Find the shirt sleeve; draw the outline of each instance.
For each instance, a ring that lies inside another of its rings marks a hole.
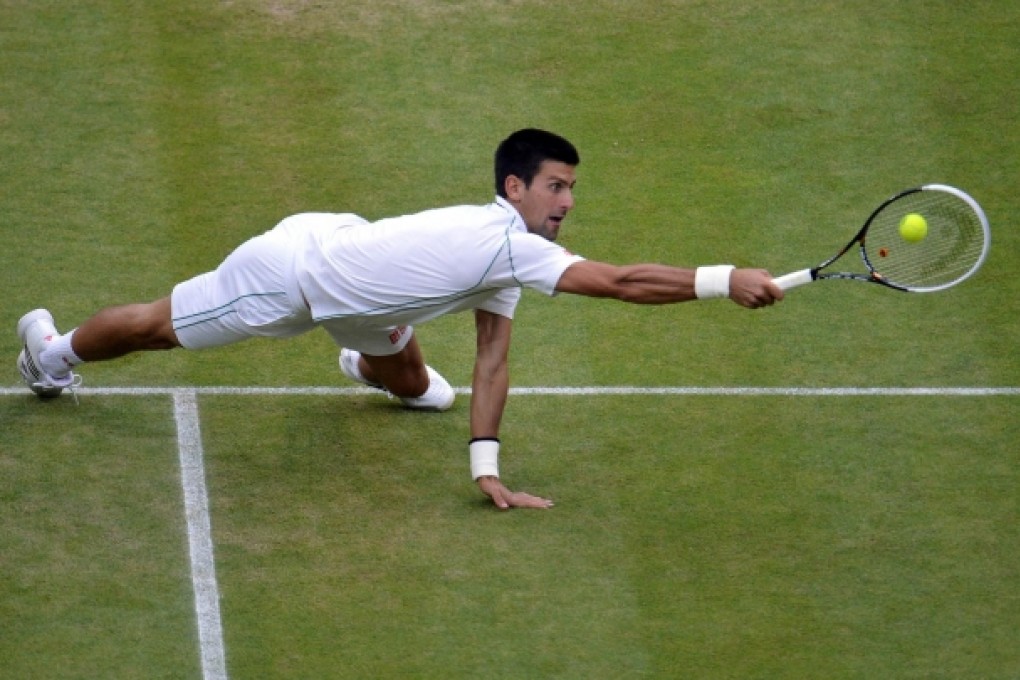
[[[551,296],[556,294],[555,287],[565,270],[571,265],[585,259],[571,253],[563,247],[534,234],[528,233],[518,233],[510,237],[508,259],[513,278],[521,286],[534,289]]]
[[[516,287],[499,289],[491,296],[478,305],[476,308],[485,311],[512,319],[514,316],[515,309],[521,297],[521,289]]]

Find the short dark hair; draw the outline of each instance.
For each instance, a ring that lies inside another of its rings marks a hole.
[[[512,175],[521,179],[527,188],[538,173],[543,161],[550,160],[576,166],[580,163],[579,155],[575,147],[566,139],[553,133],[538,129],[528,128],[516,131],[500,143],[495,154],[495,187],[497,195],[506,198],[505,182],[507,177]]]

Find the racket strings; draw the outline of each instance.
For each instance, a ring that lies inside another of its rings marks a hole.
[[[868,229],[862,253],[866,264],[879,276],[891,282],[913,288],[920,288],[941,286],[954,282],[967,275],[981,259],[984,248],[985,232],[981,219],[967,203],[955,195],[937,191],[920,191],[902,197],[892,202],[874,216]],[[901,219],[910,214],[922,215],[927,224],[927,233],[917,241],[907,240],[900,232]]]

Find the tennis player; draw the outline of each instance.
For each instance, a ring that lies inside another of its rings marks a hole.
[[[499,430],[509,388],[508,361],[512,320],[524,286],[551,295],[561,292],[647,304],[675,303],[702,298],[727,298],[749,309],[770,305],[784,296],[767,271],[719,265],[688,269],[656,264],[613,265],[576,256],[555,243],[560,229],[572,207],[579,155],[570,141],[547,131],[523,128],[502,141],[495,154],[496,199],[488,205],[448,207],[370,223],[354,214],[308,213],[288,217],[271,230],[242,244],[214,270],[178,284],[168,296],[152,302],[104,308],[67,334],[58,334],[51,312],[39,308],[21,317],[16,330],[24,346],[16,363],[30,390],[49,398],[81,383],[74,369],[83,362],[109,360],[137,351],[183,348],[197,350],[235,343],[253,337],[291,338],[321,325],[340,347],[339,368],[349,379],[388,391],[411,409],[442,411],[452,406],[455,392],[439,373],[425,363],[412,328],[440,316],[472,309],[478,339],[471,393],[469,458],[472,477],[498,508],[548,508],[552,500],[508,489],[498,477]]]

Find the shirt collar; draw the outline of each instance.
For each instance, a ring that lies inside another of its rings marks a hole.
[[[495,199],[495,204],[501,207],[513,216],[510,228],[516,230],[523,232],[528,232],[527,227],[523,219],[520,214],[512,204],[506,199],[501,196],[497,195]]]

